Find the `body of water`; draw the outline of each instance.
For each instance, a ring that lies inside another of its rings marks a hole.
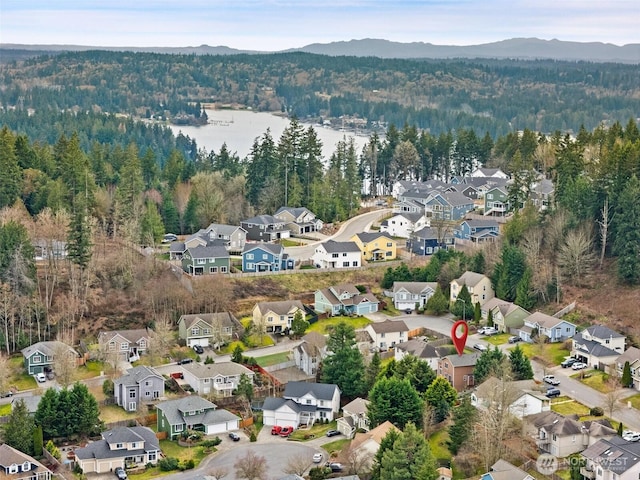
[[[230,153],[235,152],[242,159],[248,156],[256,138],[262,137],[268,128],[276,146],[283,132],[290,122],[285,118],[265,112],[255,112],[244,110],[206,110],[210,123],[204,126],[170,126],[176,136],[180,131],[184,135],[196,140],[199,148],[205,148],[208,152],[212,151],[218,153],[225,142]],[[327,161],[333,153],[338,142],[346,138],[354,138],[357,154],[360,155],[363,147],[368,140],[366,136],[357,136],[352,133],[339,131],[321,126],[314,126],[318,137],[322,143],[323,158]],[[303,124],[306,129],[310,125]]]

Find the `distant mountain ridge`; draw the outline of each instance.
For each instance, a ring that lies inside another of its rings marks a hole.
[[[0,44],[0,50],[19,50],[25,52],[50,52],[96,50],[147,52],[174,54],[218,55],[303,52],[332,56],[347,56],[410,59],[484,58],[507,59],[543,59],[640,64],[640,43],[630,44],[621,46],[599,42],[573,42],[554,39],[546,40],[535,38],[516,38],[484,44],[464,46],[442,45],[420,42],[404,43],[385,40],[369,38],[365,39],[311,44],[303,47],[274,52],[235,49],[226,46],[150,47],[105,47],[70,45],[38,45]]]

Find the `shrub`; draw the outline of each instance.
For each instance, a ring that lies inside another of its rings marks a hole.
[[[253,429],[250,434],[250,442],[255,442],[257,441],[257,437],[255,432]]]
[[[102,386],[102,390],[105,395],[109,397],[114,395],[114,383],[111,379],[107,379],[103,382]]]
[[[170,471],[178,469],[179,465],[179,462],[177,458],[171,457],[167,457],[158,461],[158,466],[161,471]]]
[[[48,452],[55,458],[58,460],[62,459],[61,458],[61,454],[59,450],[52,441],[53,440],[49,440],[46,445],[45,447]]]
[[[181,471],[192,469],[195,467],[195,463],[193,459],[189,459],[182,462],[178,467]]]
[[[604,415],[604,411],[603,408],[599,407],[594,407],[590,409],[590,415],[593,416],[602,416]]]

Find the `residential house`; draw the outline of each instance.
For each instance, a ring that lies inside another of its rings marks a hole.
[[[247,232],[247,240],[255,242],[272,242],[290,237],[290,230],[286,227],[287,221],[275,217],[270,215],[260,215],[240,222],[240,226]]]
[[[519,331],[519,336],[525,341],[529,342],[533,341],[536,335],[545,336],[549,342],[561,342],[573,338],[576,332],[576,327],[573,323],[539,312],[535,312],[524,319],[524,325]]]
[[[274,217],[285,222],[285,228],[289,229],[294,235],[302,235],[313,232],[320,231],[323,227],[323,223],[321,220],[317,219],[315,214],[304,207],[281,207],[275,212]]]
[[[374,348],[385,351],[396,346],[396,345],[408,341],[409,329],[403,320],[386,320],[382,322],[376,322],[368,324],[365,328],[365,331],[370,335]]]
[[[491,312],[494,326],[497,330],[501,332],[517,334],[517,331],[524,326],[524,319],[531,315],[529,312],[514,303],[510,302],[494,297],[487,301],[481,308],[482,318],[486,320]]]
[[[112,472],[116,467],[127,468],[143,468],[148,464],[156,464],[162,454],[158,439],[153,431],[147,427],[138,426],[134,427],[120,427],[102,432],[100,440],[88,443],[86,447],[78,448],[74,450],[76,465],[86,474],[90,473],[103,474]]]
[[[306,312],[302,302],[298,300],[283,300],[285,301],[260,302],[255,305],[252,314],[254,325],[261,329],[267,333],[285,333],[290,329],[293,319],[298,312],[305,318]]]
[[[524,417],[525,425],[534,438],[539,449],[560,458],[566,457],[584,450],[602,438],[609,439],[616,435],[616,431],[607,420],[580,422],[577,416],[566,416],[550,410]]]
[[[178,330],[179,338],[184,340],[188,348],[198,344],[203,347],[218,347],[240,337],[244,330],[242,324],[229,312],[220,312],[218,313],[207,313],[182,315],[178,322]]]
[[[114,381],[114,395],[117,405],[129,412],[135,412],[142,404],[146,404],[158,400],[164,396],[164,377],[151,367],[143,366],[138,366],[128,370],[127,372]]]
[[[450,302],[454,304],[463,286],[466,285],[468,291],[471,297],[471,305],[467,305],[467,308],[473,309],[476,303],[480,303],[481,307],[489,300],[495,296],[491,281],[487,276],[479,273],[469,271],[465,271],[461,277],[450,282]]]
[[[224,246],[219,245],[203,246],[199,245],[191,248],[188,248],[183,252],[181,261],[183,271],[191,275],[220,274],[230,273],[231,262],[230,255]]]
[[[419,201],[412,199],[405,199],[403,200],[394,202],[393,207],[393,212],[397,214],[404,214],[419,215],[424,216],[425,212],[425,208],[424,204]]]
[[[605,326],[597,325],[593,325],[578,333],[573,337],[571,355],[590,366],[604,370],[606,366],[614,364],[619,356],[624,352],[626,337],[623,335]]]
[[[473,372],[477,361],[480,355],[479,353],[470,353],[461,355],[450,355],[443,357],[438,360],[437,374],[446,378],[453,387],[459,392],[461,392],[475,385]]]
[[[616,368],[619,376],[622,377],[624,369],[625,363],[629,361],[632,380],[633,383],[632,387],[640,391],[640,349],[633,347],[629,347],[624,353],[617,358],[616,363]]]
[[[326,346],[327,338],[318,332],[311,331],[302,337],[302,342],[293,350],[294,360],[297,367],[310,376],[317,376],[319,365],[328,354]]]
[[[423,213],[398,213],[383,221],[380,226],[380,231],[393,237],[410,238],[411,233],[424,227],[429,226],[429,222]]]
[[[412,233],[406,245],[408,251],[416,255],[431,255],[442,249],[447,249],[454,248],[455,238],[448,228],[425,227]]]
[[[426,212],[426,216],[433,219],[449,221],[458,221],[463,219],[467,213],[471,212],[474,208],[474,201],[461,193],[455,191],[453,192],[437,193],[429,198],[425,204]]]
[[[437,475],[436,480],[452,480],[453,476],[452,470],[450,468],[446,467],[439,467],[438,466],[437,471],[438,477]]]
[[[0,478],[8,480],[50,480],[52,477],[52,473],[49,469],[32,457],[4,443],[0,445]]]
[[[33,375],[53,369],[53,365],[56,355],[67,355],[73,358],[76,364],[82,364],[83,360],[76,350],[62,342],[58,341],[45,341],[35,343],[21,350],[24,359],[24,363],[26,370],[29,375]]]
[[[101,351],[108,354],[110,353],[117,354],[127,361],[134,361],[138,360],[140,356],[146,352],[151,338],[151,331],[147,329],[136,329],[132,330],[101,331],[98,335],[98,342]]]
[[[478,385],[471,394],[471,403],[480,410],[484,410],[491,404],[497,401],[503,401],[507,399],[509,411],[513,415],[518,418],[522,418],[526,416],[550,410],[550,400],[540,389],[533,380],[509,381],[504,381],[492,376],[485,380],[482,384]]]
[[[336,429],[350,439],[353,438],[358,430],[370,431],[370,424],[367,413],[370,402],[368,400],[358,397],[344,406],[342,410],[343,412],[343,416],[337,419],[337,424]]]
[[[402,433],[391,422],[387,421],[366,432],[356,433],[349,446],[349,458],[355,459],[362,470],[369,470],[372,468],[375,456],[379,449],[382,441],[390,430],[394,430],[398,433]]]
[[[474,243],[481,243],[487,241],[493,241],[500,235],[499,225],[494,219],[486,219],[484,220],[463,220],[454,232],[454,236],[458,239],[470,241]]]
[[[361,293],[355,285],[351,284],[344,284],[321,289],[316,291],[314,297],[314,309],[318,312],[327,313],[332,316],[341,314],[354,315],[364,315],[378,311],[379,301],[372,293]]]
[[[519,468],[504,460],[500,459],[491,467],[490,471],[484,474],[480,478],[480,480],[535,480],[535,478]]]
[[[585,461],[585,466],[580,468],[580,473],[586,480],[637,480],[640,476],[640,442],[629,442],[618,436],[614,436],[609,439],[602,439],[597,442],[582,452],[581,456]]]
[[[297,429],[301,424],[311,425],[317,421],[331,421],[336,417],[340,407],[340,391],[337,385],[329,384],[302,382],[288,382],[281,398],[268,397],[263,404],[263,423],[267,426],[277,425],[282,426],[292,426]]]
[[[254,381],[255,373],[243,365],[233,362],[217,362],[210,364],[190,363],[182,366],[182,370],[185,382],[189,384],[194,391],[198,394],[203,395],[213,394],[220,397],[227,397],[233,395],[234,390],[238,387],[242,375],[245,374],[251,383]]]
[[[438,363],[441,357],[446,355],[450,349],[446,347],[439,348],[431,345],[422,338],[416,337],[405,342],[395,345],[394,357],[397,362],[401,361],[406,355],[411,355],[427,363],[434,371],[438,371]]]
[[[350,240],[355,242],[361,251],[363,259],[367,261],[374,261],[391,260],[397,258],[397,241],[389,236],[388,234],[376,232],[365,232],[354,235]]]
[[[241,253],[245,245],[247,232],[243,228],[234,225],[218,224],[212,223],[206,229],[202,229],[186,238],[186,240],[172,242],[170,246],[170,259],[181,259],[186,251],[198,247],[204,247],[221,246],[225,248],[229,254],[233,254],[237,255]]]
[[[555,188],[552,180],[546,179],[543,178],[535,182],[531,187],[530,198],[533,204],[537,207],[539,211],[544,211],[548,209],[553,202],[553,196]]]
[[[313,264],[318,268],[337,268],[360,267],[362,264],[362,252],[356,243],[351,241],[345,242],[339,242],[332,240],[328,240],[317,245],[314,253],[312,257]]]
[[[495,186],[487,190],[484,197],[484,216],[505,216],[509,210],[508,193],[506,186]]]
[[[508,175],[503,172],[500,168],[491,168],[479,167],[470,173],[469,177],[487,177],[505,179],[509,179]]]
[[[427,302],[435,292],[437,287],[437,282],[400,282],[396,281],[393,285],[393,303],[396,309],[401,310],[423,309]]]
[[[187,430],[201,430],[207,436],[239,429],[240,417],[222,409],[218,409],[214,403],[196,395],[184,397],[160,403],[156,406],[157,414],[157,431],[167,433],[169,439],[174,439]]]
[[[284,248],[281,244],[258,243],[247,243],[242,253],[242,272],[264,272],[289,270],[295,268],[295,262],[288,254],[284,252]]]

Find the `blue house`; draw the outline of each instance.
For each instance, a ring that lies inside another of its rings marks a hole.
[[[331,315],[348,314],[364,315],[378,311],[379,301],[372,293],[361,293],[353,284],[343,284],[315,291],[314,297],[315,303],[314,307],[317,312],[326,313]]]
[[[425,204],[427,215],[434,219],[449,220],[462,220],[466,214],[474,209],[474,201],[459,192],[447,192],[445,193],[438,193],[433,195],[427,200]]]
[[[242,254],[242,272],[258,272],[277,271],[293,269],[295,265],[294,259],[289,258],[288,254],[284,253],[284,248],[282,245],[263,243],[249,243],[245,245]]]
[[[407,242],[407,250],[416,255],[431,255],[441,249],[448,249],[454,247],[454,236],[448,231],[440,231],[436,228],[429,227],[425,227],[413,233]]]
[[[493,241],[499,234],[499,225],[495,220],[489,219],[484,220],[464,220],[454,232],[454,237],[465,240],[469,240],[475,243],[480,243],[486,241]]]

